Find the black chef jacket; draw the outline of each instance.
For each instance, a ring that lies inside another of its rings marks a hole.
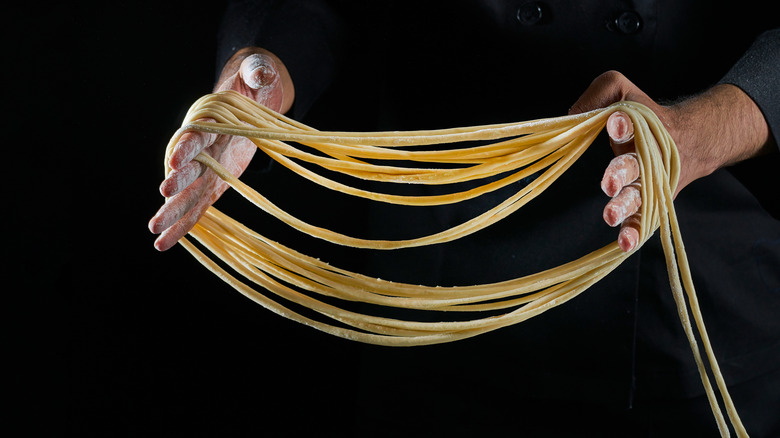
[[[271,50],[283,60],[294,81],[296,96],[291,115],[318,129],[369,131],[443,128],[561,116],[597,75],[610,69],[619,70],[657,101],[669,101],[704,90],[720,81],[739,85],[760,105],[776,138],[780,128],[780,40],[776,16],[727,1],[600,1],[586,2],[554,1],[348,2],[290,1],[236,2],[228,8],[220,36],[218,70],[237,49],[255,45]],[[645,408],[675,410],[680,418],[711,434],[715,426],[670,292],[662,250],[657,236],[607,277],[574,300],[519,325],[453,344],[407,349],[367,346],[354,374],[363,389],[353,395],[361,409],[360,422],[368,430],[398,431],[406,436],[413,430],[485,430],[517,420],[518,431],[531,430],[540,410],[565,412],[597,405],[590,417]],[[721,171],[686,186],[675,202],[704,318],[725,380],[733,386],[768,376],[777,389],[780,364],[780,224],[777,197],[778,153]],[[246,215],[245,221],[292,246],[340,266],[385,279],[428,285],[467,285],[506,280],[560,265],[613,241],[618,232],[604,224],[600,214],[607,200],[598,184],[613,153],[603,137],[544,194],[504,221],[460,240],[442,245],[385,252],[341,248],[300,235],[269,219]],[[352,199],[320,189],[258,156],[244,177],[285,208],[310,222],[360,237],[394,239],[422,236],[462,223],[500,202],[528,181],[460,205],[426,208],[393,206]],[[778,389],[747,396],[778,407]],[[747,413],[758,436],[777,424],[775,420],[757,420]],[[438,188],[404,186],[405,193],[427,194]],[[549,434],[560,421],[537,427]]]

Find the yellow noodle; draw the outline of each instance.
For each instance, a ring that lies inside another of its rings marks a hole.
[[[166,149],[166,168],[176,141],[187,130],[247,137],[274,160],[308,180],[332,190],[377,201],[403,205],[427,206],[463,202],[536,174],[533,181],[497,205],[459,225],[429,235],[400,240],[372,240],[353,237],[315,226],[287,213],[225,170],[218,162],[202,152],[196,158],[256,206],[302,232],[340,245],[384,250],[445,243],[486,228],[508,216],[544,191],[580,157],[604,126],[609,115],[619,110],[629,115],[634,125],[641,184],[640,247],[659,227],[673,296],[721,436],[729,436],[728,424],[722,414],[694,334],[692,317],[703,343],[705,354],[731,423],[739,436],[747,436],[719,369],[700,312],[672,200],[680,170],[676,146],[660,121],[648,108],[634,102],[623,102],[583,114],[525,122],[422,131],[357,133],[319,131],[270,110],[232,91],[205,95],[193,105]],[[264,237],[211,206],[189,234],[223,263],[216,263],[185,237],[180,242],[198,261],[244,295],[277,314],[333,335],[366,343],[393,346],[424,345],[456,341],[518,323],[571,300],[605,276],[632,254],[620,251],[616,241],[568,263],[516,279],[487,284],[444,287],[398,283],[350,272],[297,252]],[[496,178],[468,190],[429,196],[405,196],[371,191],[325,177],[300,162],[321,170],[341,173],[352,178],[387,182],[442,185]],[[371,315],[341,308],[330,300],[425,311],[489,313],[478,319],[426,322]],[[317,313],[324,321],[294,312],[280,302],[289,302]],[[282,300],[272,300],[229,273],[227,268]]]

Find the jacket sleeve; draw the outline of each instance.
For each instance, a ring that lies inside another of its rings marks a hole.
[[[217,77],[229,58],[241,48],[252,46],[260,47],[270,51],[280,58],[290,73],[295,89],[295,101],[290,113],[295,118],[300,119],[332,81],[337,65],[336,61],[341,31],[340,19],[335,8],[326,1],[310,0],[261,0],[257,1],[231,1],[226,8],[217,37]]]
[[[736,64],[729,71],[720,82],[736,85],[753,99],[761,110],[778,145],[780,145],[780,107],[780,28],[765,32],[759,36],[750,48]]]

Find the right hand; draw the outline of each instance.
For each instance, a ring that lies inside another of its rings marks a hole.
[[[175,146],[169,164],[172,170],[160,186],[160,193],[168,199],[149,222],[150,232],[161,235],[155,240],[155,247],[161,251],[167,250],[192,229],[195,224],[208,208],[224,193],[229,186],[212,171],[192,159],[203,151],[217,160],[233,175],[240,176],[249,164],[257,148],[252,142],[243,137],[220,135],[194,131],[183,134]],[[226,64],[218,81],[215,91],[234,90],[275,111],[284,113],[291,107],[294,96],[294,89],[289,74],[281,61],[274,54],[259,48],[245,48],[236,53]]]

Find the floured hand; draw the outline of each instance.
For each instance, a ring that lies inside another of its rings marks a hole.
[[[709,174],[718,169],[761,154],[771,152],[774,143],[766,121],[756,105],[745,93],[735,86],[726,84],[718,85],[700,94],[668,106],[659,105],[619,72],[611,71],[598,76],[568,112],[574,114],[608,106],[613,103],[626,100],[638,102],[650,108],[659,118],[675,141],[680,157],[680,177],[674,196],[690,183]],[[618,242],[621,249],[626,252],[633,250],[639,242],[639,208],[641,204],[639,170],[633,139],[633,126],[626,114],[618,111],[611,115],[606,126],[612,148],[616,156],[607,166],[601,184],[602,190],[611,198],[604,209],[603,218],[609,226],[620,226]]]
[[[246,138],[195,132],[188,132],[181,136],[172,153],[169,164],[172,170],[160,186],[160,193],[167,199],[149,223],[149,230],[160,235],[155,242],[155,247],[162,252],[169,249],[182,237],[189,232],[206,210],[224,193],[228,186],[212,172],[193,159],[201,152],[207,153],[218,161],[235,176],[240,176],[249,164],[256,150],[256,146]],[[215,91],[234,90],[276,111],[286,112],[292,104],[294,91],[290,77],[281,61],[269,52],[258,48],[247,48],[237,52],[225,66]]]

